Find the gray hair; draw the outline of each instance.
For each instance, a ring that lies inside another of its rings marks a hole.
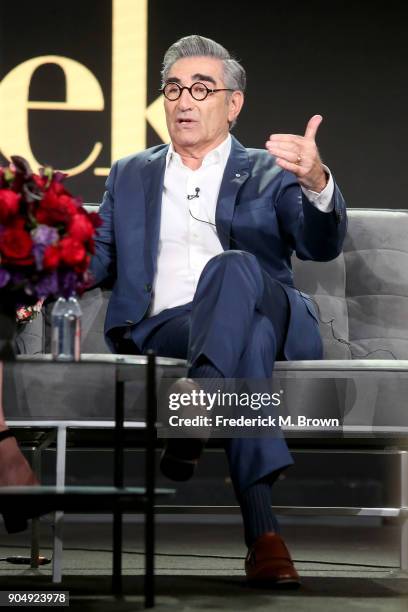
[[[208,38],[198,35],[190,35],[180,39],[170,46],[164,56],[161,74],[163,88],[171,68],[177,60],[187,57],[191,57],[206,56],[222,60],[223,66],[223,78],[226,87],[235,91],[240,91],[244,92],[246,87],[246,73],[244,68],[238,61],[231,57],[230,53],[220,44]],[[234,121],[230,127],[234,126]]]

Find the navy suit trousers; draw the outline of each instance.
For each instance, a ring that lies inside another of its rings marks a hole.
[[[207,264],[201,274],[194,298],[191,303],[166,310],[156,316],[144,320],[133,329],[132,339],[142,354],[152,349],[160,356],[188,359],[191,367],[204,356],[227,378],[271,378],[275,360],[283,358],[283,348],[289,316],[289,306],[286,294],[279,282],[271,278],[260,266],[255,256],[244,251],[230,250],[214,257]],[[283,437],[261,438],[232,438],[224,441],[234,488],[238,494],[261,478],[268,476],[272,479],[293,461]]]

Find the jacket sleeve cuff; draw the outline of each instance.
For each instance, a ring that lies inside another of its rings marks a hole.
[[[328,167],[323,165],[325,171],[328,175],[328,181],[326,186],[320,193],[301,187],[303,193],[308,200],[313,205],[322,212],[332,212],[334,207],[333,197],[334,189],[334,183],[332,175]]]

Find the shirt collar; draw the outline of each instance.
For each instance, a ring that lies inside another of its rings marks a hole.
[[[225,165],[229,156],[231,149],[231,136],[229,133],[225,140],[218,146],[207,153],[203,159],[202,166],[203,167],[213,164]],[[179,154],[174,149],[173,144],[171,141],[166,156],[166,170],[169,165],[173,161],[182,166],[186,167],[183,163]]]

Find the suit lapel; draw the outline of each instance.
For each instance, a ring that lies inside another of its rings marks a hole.
[[[145,195],[146,219],[145,244],[144,249],[146,269],[149,277],[153,279],[156,269],[157,255],[160,230],[161,208],[166,158],[168,147],[164,148],[152,154],[148,159],[142,171],[143,186]],[[230,246],[230,239],[232,219],[237,195],[240,188],[246,181],[250,175],[248,154],[246,149],[232,136],[231,152],[224,172],[216,209],[216,225],[219,238],[224,250],[228,250]]]
[[[161,208],[166,157],[168,146],[155,153],[147,160],[145,167],[142,169],[142,177],[145,196],[145,213],[146,225],[144,250],[146,267],[149,277],[153,278],[156,266],[158,246],[160,230]]]
[[[219,194],[216,211],[216,223],[217,233],[224,250],[228,250],[230,246],[231,225],[237,196],[239,190],[249,177],[250,173],[249,166],[249,160],[247,150],[232,136],[231,152],[224,172]]]

